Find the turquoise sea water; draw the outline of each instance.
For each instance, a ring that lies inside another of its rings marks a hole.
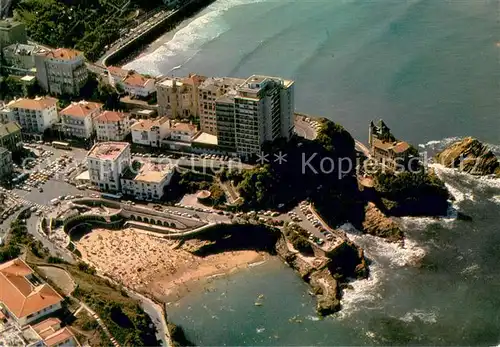
[[[498,152],[500,143],[500,29],[498,0],[333,0],[329,1],[249,0],[219,0],[194,18],[183,23],[172,38],[155,51],[131,62],[128,66],[147,73],[184,75],[190,72],[212,75],[247,76],[256,72],[296,79],[296,107],[298,111],[322,115],[342,124],[358,139],[366,139],[368,120],[383,118],[397,135],[424,149],[434,150],[460,136],[472,135],[488,143]],[[314,299],[307,294],[307,286],[290,270],[277,260],[210,283],[212,291],[194,291],[169,311],[170,320],[183,326],[189,338],[201,345],[367,345],[410,344],[433,345],[495,345],[500,343],[500,225],[500,183],[494,180],[478,179],[440,169],[440,174],[456,198],[455,208],[473,217],[473,222],[456,221],[452,217],[436,220],[422,218],[402,220],[409,239],[404,249],[352,231],[350,237],[364,248],[372,261],[370,280],[353,282],[354,289],[345,293],[342,312],[319,322],[314,317]],[[254,306],[255,300],[260,293],[265,295],[264,306]],[[291,323],[288,318],[298,316],[303,323]]]

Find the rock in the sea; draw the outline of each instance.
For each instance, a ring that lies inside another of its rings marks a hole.
[[[488,175],[495,174],[500,175],[500,164],[497,157],[484,145],[476,139],[468,137],[449,146],[441,152],[435,156],[436,162],[449,168],[456,168],[463,172],[464,172],[474,175]]]
[[[362,224],[364,232],[369,234],[387,239],[389,241],[400,241],[403,237],[403,232],[398,224],[391,218],[386,216],[383,212],[378,209],[374,203],[370,202],[366,205],[365,212],[365,218]]]
[[[310,284],[314,292],[317,296],[317,306],[316,308],[319,315],[324,316],[329,315],[336,312],[340,310],[341,305],[338,284],[331,274],[327,269],[322,269],[324,270],[314,272],[311,276],[310,280]]]

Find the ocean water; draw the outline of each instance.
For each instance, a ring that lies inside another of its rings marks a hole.
[[[500,86],[500,45],[499,0],[217,0],[195,18],[185,21],[174,34],[173,38],[154,51],[126,65],[147,73],[169,75],[184,75],[190,72],[211,75],[244,77],[256,73],[293,78],[296,82],[296,111],[325,116],[343,125],[359,139],[366,140],[368,120],[383,118],[398,136],[416,144],[448,137],[471,135],[491,143],[500,143]]]
[[[296,80],[296,111],[325,116],[343,125],[358,139],[366,140],[368,121],[383,118],[397,136],[432,152],[465,135],[479,137],[500,155],[500,0],[259,0],[218,0],[194,18],[183,22],[175,32],[164,35],[163,44],[129,63],[127,67],[152,74],[179,75],[195,72],[207,75],[247,76],[256,73],[287,77]],[[314,299],[307,294],[308,288],[295,273],[277,260],[211,282],[206,289],[193,292],[168,310],[169,318],[184,328],[189,338],[198,345],[389,345],[400,344],[441,345],[498,345],[500,341],[500,217],[500,181],[478,178],[435,167],[456,199],[447,218],[405,218],[401,220],[408,236],[405,249],[359,233],[346,225],[350,237],[363,248],[372,261],[370,279],[353,282],[354,289],[345,292],[340,313],[319,321],[314,312]],[[457,210],[471,216],[472,222],[456,221]],[[265,294],[264,306],[254,306],[258,294]]]

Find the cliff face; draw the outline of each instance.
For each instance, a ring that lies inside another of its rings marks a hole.
[[[392,218],[388,217],[382,212],[378,209],[374,203],[370,202],[365,206],[365,218],[362,224],[364,232],[376,236],[381,237],[393,242],[401,240],[403,237],[403,232],[399,226]]]
[[[497,158],[489,149],[476,139],[468,137],[460,141],[454,143],[438,154],[435,159],[438,163],[450,168],[456,168],[463,172],[464,172],[474,175],[486,175],[495,174],[500,175],[500,164]]]

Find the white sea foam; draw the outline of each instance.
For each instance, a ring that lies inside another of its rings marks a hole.
[[[460,140],[462,138],[458,137],[450,137],[439,140],[431,140],[424,144],[420,144],[418,145],[420,148],[439,151],[443,149],[451,144]]]
[[[500,195],[496,195],[494,196],[489,200],[498,204],[500,204]]]
[[[158,63],[168,61],[169,58],[182,54],[188,58],[180,65],[171,67],[181,68],[180,67],[195,56],[203,45],[215,39],[225,32],[231,29],[229,25],[224,20],[221,15],[231,8],[241,5],[265,1],[266,0],[219,0],[207,7],[204,14],[196,18],[184,27],[177,31],[172,39],[164,44],[152,53],[140,57],[126,65],[125,68],[130,69],[134,69],[140,72],[157,75],[161,74]]]
[[[399,319],[407,323],[414,322],[416,318],[417,319],[429,324],[433,324],[437,322],[437,317],[436,313],[432,312],[427,312],[423,310],[421,310],[415,309],[414,311],[408,312],[402,317]]]
[[[461,271],[461,274],[466,275],[470,275],[476,273],[480,268],[478,264],[472,264]]]
[[[360,309],[374,309],[380,306],[382,299],[379,288],[383,282],[384,274],[387,270],[386,265],[390,268],[395,268],[416,265],[425,255],[425,250],[417,245],[415,241],[407,239],[404,246],[400,244],[387,242],[380,238],[360,233],[359,231],[350,224],[344,224],[339,228],[345,231],[349,239],[364,249],[366,256],[373,261],[370,265],[370,275],[368,279],[356,280],[350,283],[353,288],[344,290],[342,300],[342,310],[335,314],[335,318],[343,319]]]

